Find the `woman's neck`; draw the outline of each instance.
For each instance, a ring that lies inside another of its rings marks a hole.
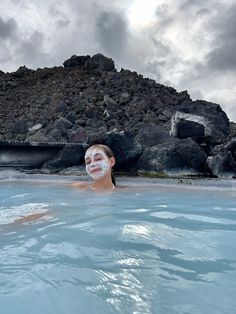
[[[112,182],[111,178],[102,178],[98,180],[95,180],[92,185],[93,189],[98,190],[113,190],[114,188],[114,184]]]

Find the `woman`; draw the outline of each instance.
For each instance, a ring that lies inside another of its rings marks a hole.
[[[97,144],[88,148],[85,154],[85,160],[86,170],[89,176],[94,180],[92,184],[85,182],[77,182],[72,184],[73,187],[84,189],[103,190],[111,191],[114,190],[116,184],[114,178],[112,174],[112,169],[115,164],[115,158],[113,153],[111,149],[107,146],[101,144]],[[19,224],[36,220],[43,218],[47,215],[47,211],[42,213],[32,213],[14,220],[12,223],[15,224]]]
[[[77,182],[72,184],[73,187],[80,188],[90,188],[96,190],[113,190],[115,187],[115,182],[114,178],[112,174],[112,169],[115,164],[115,159],[114,155],[112,151],[108,146],[100,144],[95,144],[88,148],[85,154],[85,159],[86,171],[90,177],[94,180],[92,184],[84,182]]]
[[[112,174],[112,169],[115,164],[115,158],[113,153],[111,149],[107,146],[100,144],[96,144],[90,147],[89,147],[85,154],[85,159],[86,171],[90,177],[94,180],[92,184],[85,182],[77,182],[72,184],[73,187],[84,189],[103,190],[111,191],[114,190],[116,184],[114,178]],[[48,213],[33,213],[15,220],[14,223],[23,223],[43,218]]]

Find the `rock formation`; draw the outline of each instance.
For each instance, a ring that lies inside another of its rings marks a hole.
[[[167,176],[200,175],[232,178],[236,177],[236,123],[230,122],[225,112],[221,109],[220,105],[201,100],[192,101],[187,91],[177,92],[174,88],[163,85],[128,70],[116,70],[113,60],[100,54],[92,56],[73,56],[64,62],[63,66],[57,67],[32,70],[22,66],[16,72],[8,73],[0,72],[0,141],[4,142],[9,140],[22,141],[29,145],[36,142],[51,143],[75,143],[71,146],[66,146],[50,160],[45,160],[43,167],[52,171],[58,171],[66,167],[83,164],[83,156],[85,148],[94,143],[103,143],[111,147],[116,155],[117,163],[115,170],[142,174]]]

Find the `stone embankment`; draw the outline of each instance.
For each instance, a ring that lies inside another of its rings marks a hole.
[[[102,55],[98,54],[93,56],[73,56],[64,62],[63,66],[57,67],[32,70],[22,66],[16,72],[8,73],[0,72],[0,151],[2,155],[6,150],[5,142],[12,140],[31,146],[37,143],[65,143],[56,154],[46,154],[40,165],[42,169],[53,172],[57,172],[69,167],[82,165],[84,152],[89,145],[96,143],[104,143],[113,149],[117,160],[116,171],[138,173],[142,175],[167,176],[210,176],[224,178],[236,178],[236,123],[230,122],[225,112],[221,109],[220,105],[202,100],[192,101],[187,91],[177,92],[174,88],[163,85],[128,70],[116,70],[113,60]],[[17,146],[17,153],[23,146],[11,142],[12,146]],[[39,151],[41,146],[37,145],[35,149]],[[24,159],[24,155],[21,150],[20,156]]]

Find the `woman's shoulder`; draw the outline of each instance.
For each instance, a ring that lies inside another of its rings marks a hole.
[[[73,183],[69,185],[74,188],[85,189],[89,188],[89,186],[90,186],[88,182],[80,181],[75,181],[77,182],[73,182]]]

